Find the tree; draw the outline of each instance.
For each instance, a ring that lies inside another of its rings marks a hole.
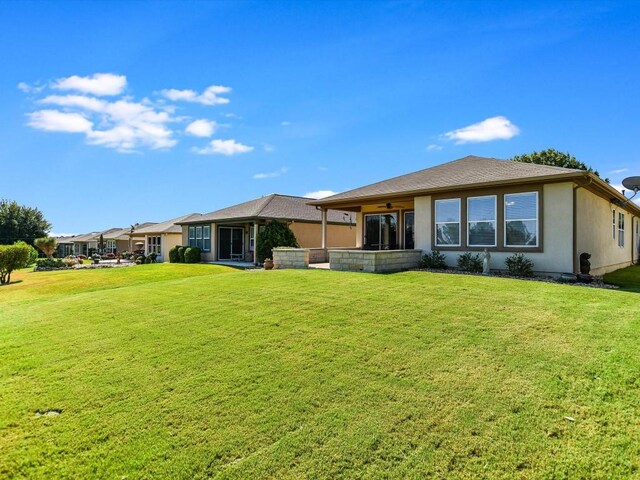
[[[46,236],[51,228],[51,224],[46,221],[42,212],[38,209],[20,205],[14,201],[0,199],[0,244],[10,245],[19,240],[24,241],[30,245],[34,244],[35,239]]]
[[[48,258],[52,258],[53,254],[56,250],[57,246],[57,240],[53,237],[49,236],[47,237],[37,238],[34,242],[35,246],[43,252]]]
[[[552,148],[550,148],[539,152],[535,151],[529,154],[517,155],[511,158],[510,160],[526,163],[532,163],[536,164],[554,166],[573,169],[578,169],[593,173],[598,176],[600,176],[598,171],[578,160],[574,156],[567,152],[567,153],[560,152]],[[608,183],[609,179],[608,178],[604,180]]]
[[[258,244],[257,251],[258,257],[258,261],[263,261],[267,258],[272,258],[272,250],[276,247],[298,247],[297,239],[292,231],[287,224],[275,221],[267,223],[263,228],[259,229],[257,240]]]
[[[101,232],[99,239],[98,249],[100,253],[103,253],[104,251],[104,238],[102,233]]]
[[[11,280],[11,273],[15,270],[23,267],[28,263],[30,256],[30,250],[32,247],[22,242],[18,242],[13,245],[0,245],[0,285],[8,284]]]

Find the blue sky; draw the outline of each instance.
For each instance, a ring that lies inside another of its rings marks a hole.
[[[193,212],[206,212],[273,192],[300,195],[321,191],[342,191],[472,154],[502,158],[551,147],[570,152],[618,184],[625,175],[640,175],[640,56],[640,5],[636,2],[433,2],[408,1],[244,2],[24,2],[0,2],[0,172],[0,196],[42,209],[57,233],[79,233],[147,221],[159,221]]]

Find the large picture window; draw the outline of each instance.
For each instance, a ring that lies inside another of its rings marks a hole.
[[[497,224],[496,207],[496,195],[491,196],[469,197],[467,200],[467,245],[471,247],[492,247],[496,246],[496,228]]]
[[[460,207],[461,203],[459,198],[457,199],[435,200],[435,215],[436,235],[435,244],[438,246],[460,246]]]
[[[153,253],[160,255],[161,253],[161,237],[159,236],[152,236],[148,237],[148,254]]]
[[[528,193],[504,194],[505,229],[505,246],[510,247],[538,247],[538,192],[526,192]]]
[[[200,248],[204,252],[211,252],[211,225],[197,225],[195,226],[189,226],[188,233],[188,239],[190,247],[196,247]]]
[[[404,212],[404,249],[414,249],[415,242],[414,239],[414,212]]]

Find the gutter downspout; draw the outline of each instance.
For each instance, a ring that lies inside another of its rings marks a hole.
[[[589,181],[583,185],[576,184],[573,188],[573,233],[572,231],[573,243],[572,247],[573,255],[573,268],[575,274],[580,273],[579,268],[579,263],[577,249],[577,189],[584,188],[590,185],[593,181],[591,177],[587,177]]]

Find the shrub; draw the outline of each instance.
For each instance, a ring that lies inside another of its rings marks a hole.
[[[136,264],[143,264],[146,262],[146,258],[144,254],[137,254],[133,256],[133,260],[134,260]]]
[[[201,249],[198,247],[189,247],[185,249],[184,258],[184,263],[199,263],[201,260]]]
[[[103,257],[111,260],[116,258],[116,255],[113,253],[108,253],[103,256]]]
[[[170,263],[180,263],[179,248],[180,250],[181,246],[177,245],[175,246],[169,250],[169,259]]]
[[[122,258],[129,260],[133,257],[133,253],[128,251],[126,251],[122,253]]]
[[[471,252],[467,252],[459,256],[457,263],[460,269],[467,272],[478,273],[482,272],[483,268],[483,262],[479,254],[472,254]]]
[[[533,277],[533,271],[534,263],[523,254],[521,253],[515,253],[505,259],[505,264],[507,268],[509,275],[519,277]]]
[[[82,261],[75,258],[67,257],[63,259],[62,260],[67,267],[72,267],[82,262]]]
[[[82,260],[86,260],[89,258],[86,256],[81,254],[77,256],[78,259]]]
[[[433,249],[431,253],[423,255],[421,263],[421,268],[438,269],[447,269],[446,256],[437,250]]]
[[[31,253],[29,246],[22,242],[18,242],[13,245],[0,245],[0,284],[4,285],[10,283],[11,279],[11,273],[15,270],[24,267],[30,259]]]
[[[180,246],[178,250],[178,263],[185,263],[185,251],[190,247]]]
[[[29,257],[26,263],[24,266],[19,268],[25,268],[34,265],[39,255],[37,250],[30,245],[23,241],[19,241],[14,244],[15,245],[26,246],[29,250]]]
[[[264,259],[273,257],[273,248],[280,247],[297,247],[299,246],[295,235],[286,223],[272,221],[259,230],[257,243],[258,241],[258,261],[264,261]]]
[[[63,259],[53,258],[41,258],[36,261],[36,268],[41,269],[65,268],[67,265]]]
[[[152,263],[156,263],[157,258],[157,254],[154,252],[151,253],[150,252],[145,261],[145,263],[149,264]]]

